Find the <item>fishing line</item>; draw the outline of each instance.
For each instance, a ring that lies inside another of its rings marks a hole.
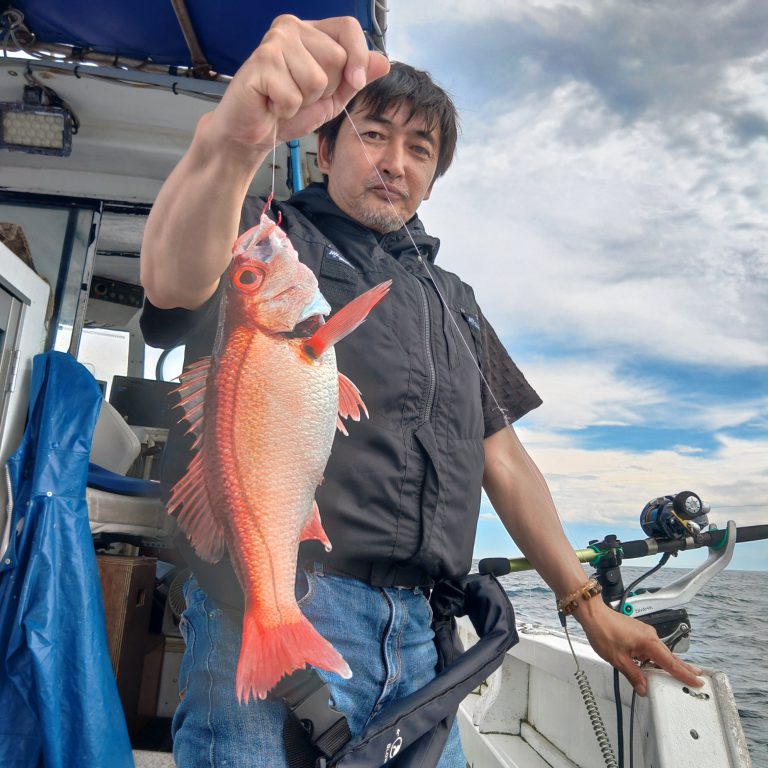
[[[447,313],[483,382],[496,408],[502,416],[507,427],[512,428],[505,411],[501,406],[472,352],[456,320],[427,263],[423,258],[419,249],[411,233],[402,217],[392,201],[387,185],[374,162],[367,151],[364,141],[345,106],[343,110],[353,130],[360,142],[364,154],[377,176],[382,185],[389,203],[395,215],[408,236],[421,264],[424,268],[438,295],[443,306]]]
[[[276,160],[277,138],[277,119],[274,124],[273,137],[272,164],[271,186],[271,190],[269,199],[270,201],[273,199],[275,190],[275,180]]]

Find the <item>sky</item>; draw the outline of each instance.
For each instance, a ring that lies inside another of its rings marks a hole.
[[[471,281],[482,309],[545,404],[514,425],[548,482],[569,539],[576,549],[611,532],[626,540],[644,538],[638,516],[650,498],[692,490],[711,506],[709,520],[722,528],[731,518],[740,526],[768,523],[768,186],[768,5],[762,0],[564,0],[481,0],[477,2],[389,0],[389,57],[427,70],[453,96],[462,117],[462,137],[455,162],[419,212],[428,230],[443,241],[437,263]],[[483,500],[475,556],[518,556],[489,503]],[[768,542],[738,545],[730,568],[768,571]],[[682,554],[674,563],[689,568],[707,557],[702,551]]]

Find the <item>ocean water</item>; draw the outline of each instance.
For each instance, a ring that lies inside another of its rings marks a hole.
[[[768,622],[768,572],[726,570],[715,577],[686,607],[692,626],[689,651],[682,655],[685,660],[700,666],[714,668],[726,673],[731,683],[754,768],[768,768]],[[513,603],[518,622],[538,623],[560,629],[551,592],[535,571],[506,575],[500,579]],[[644,582],[642,586],[662,586],[686,571],[664,568]],[[645,568],[621,567],[625,586],[644,573]],[[576,622],[570,622],[569,631],[582,634]]]

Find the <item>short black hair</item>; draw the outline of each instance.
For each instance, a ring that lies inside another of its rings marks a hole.
[[[388,74],[371,82],[352,99],[346,107],[350,112],[359,105],[367,107],[371,115],[380,116],[392,107],[407,105],[409,109],[407,121],[416,117],[424,120],[428,132],[438,128],[439,136],[438,156],[434,179],[442,176],[448,169],[454,157],[459,129],[459,121],[457,111],[449,95],[433,81],[429,73],[400,62],[392,62]],[[319,127],[316,132],[327,142],[328,151],[332,156],[340,127],[346,116],[343,111],[337,117]]]

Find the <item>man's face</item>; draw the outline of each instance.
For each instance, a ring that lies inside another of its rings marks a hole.
[[[341,124],[332,156],[329,155],[327,143],[319,136],[318,165],[321,171],[328,176],[328,193],[337,206],[353,219],[370,228],[383,233],[395,231],[411,218],[423,200],[428,199],[436,169],[439,145],[439,129],[427,131],[424,119],[416,117],[406,123],[409,110],[407,106],[395,107],[378,116],[372,116],[364,105],[351,110],[350,115],[363,141],[364,149],[349,120],[345,119]],[[381,179],[370,163],[375,163]]]

